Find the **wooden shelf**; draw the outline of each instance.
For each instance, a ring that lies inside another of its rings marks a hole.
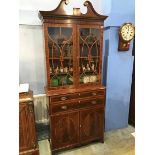
[[[81,43],[80,42],[80,46],[86,45],[86,43]],[[87,43],[87,44],[91,46],[93,43]],[[97,44],[98,48],[100,45],[101,44]],[[96,44],[95,42],[94,46]]]
[[[73,43],[64,43],[66,44],[60,43],[54,43],[55,44],[59,45],[60,46],[64,45],[62,46],[67,45],[73,46]],[[48,45],[50,49],[52,47],[52,43],[53,44],[51,41]]]
[[[85,74],[90,73],[88,74],[94,73],[96,76],[97,72],[95,71],[93,71],[89,70],[91,71],[86,71],[80,72],[80,74],[87,73]]]
[[[91,58],[99,58],[99,56],[91,56]],[[78,58],[84,59],[88,59],[88,57],[80,57]]]
[[[70,57],[63,57],[63,60],[70,60],[71,59],[72,60],[74,58]],[[54,58],[56,57],[53,58],[49,57],[49,60],[53,60],[51,59],[56,60],[60,60],[60,58]]]
[[[53,73],[51,73],[49,74],[54,76],[55,74],[55,76],[58,75],[56,76],[63,75],[67,75],[68,74],[73,75],[73,72],[66,72],[68,73],[62,72],[64,73],[55,73],[57,74]]]

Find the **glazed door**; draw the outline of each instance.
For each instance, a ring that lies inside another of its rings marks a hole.
[[[70,88],[74,86],[75,80],[74,75],[75,71],[74,66],[75,68],[74,59],[75,48],[74,45],[75,44],[74,37],[75,34],[73,25],[66,25],[66,26],[59,24],[47,24],[45,30],[45,34],[46,42],[45,40],[46,47],[47,71],[48,83],[49,87],[53,89],[56,88],[70,87]]]
[[[20,104],[19,113],[19,147],[20,151],[27,151],[25,150],[36,148],[36,143],[35,126],[33,110],[33,106],[31,105],[29,105],[25,103],[26,104]]]
[[[95,85],[101,84],[101,76],[102,58],[102,39],[103,31],[100,26],[91,26],[79,25],[77,29],[78,33],[78,73],[79,71],[78,81],[81,87],[83,84],[84,86],[92,84]]]
[[[79,141],[79,113],[77,112],[72,112],[74,113],[63,114],[59,115],[51,116],[51,123],[53,127],[52,130],[52,148],[55,149],[62,148],[66,146],[73,145],[77,144]]]
[[[81,111],[80,114],[80,139],[81,143],[83,143],[87,142],[101,138],[103,138],[103,134],[104,130],[103,125],[104,125],[103,114],[103,108],[101,107],[99,108],[93,109],[89,109]]]

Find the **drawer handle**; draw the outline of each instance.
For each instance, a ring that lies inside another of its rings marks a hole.
[[[63,101],[67,99],[67,97],[61,97],[62,102]]]
[[[97,104],[97,101],[91,101],[92,104]]]
[[[61,106],[61,109],[66,110],[67,108],[67,106]]]
[[[93,96],[97,95],[94,91],[92,94]]]

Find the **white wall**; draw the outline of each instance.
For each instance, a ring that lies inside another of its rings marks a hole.
[[[20,83],[27,83],[27,81],[30,85],[30,87],[34,92],[34,94],[37,94],[44,93],[44,87],[46,84],[45,62],[45,58],[43,40],[43,32],[42,28],[41,23],[38,17],[38,10],[51,10],[55,9],[58,5],[60,1],[61,0],[20,0],[19,11],[19,25],[20,23],[19,30],[20,39],[19,56],[19,75]],[[90,0],[92,3],[94,7],[97,12],[103,14],[103,0],[94,0]],[[86,7],[83,6],[84,0],[70,0],[71,2],[70,6],[75,7],[81,7],[83,13],[86,12]]]
[[[20,25],[19,28],[19,35],[20,33],[19,39],[20,37],[19,46],[20,44],[19,51],[19,82],[22,83],[27,83],[27,81],[30,85],[30,87],[34,92],[34,94],[44,93],[44,87],[46,82],[45,73],[45,58],[44,54],[43,37],[42,26],[34,26]]]
[[[20,0],[20,3],[19,8],[20,8],[19,13],[19,20],[20,24],[38,25],[41,25],[41,23],[39,19],[38,18],[38,11],[41,10],[51,10],[55,9],[58,5],[60,1],[61,0]],[[106,12],[102,9],[104,8],[107,12],[107,8],[108,10],[110,9],[105,6],[108,6],[109,0],[104,0],[106,1],[101,0],[97,0],[97,3],[96,0],[90,0],[90,2],[92,2],[94,8],[98,13],[103,14]],[[70,2],[67,7],[70,8],[76,7],[80,7],[81,8],[81,12],[84,13],[86,12],[86,7],[83,6],[84,0],[70,0]],[[105,4],[103,3],[106,2]]]

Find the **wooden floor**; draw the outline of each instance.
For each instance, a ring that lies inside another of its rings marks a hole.
[[[89,145],[74,149],[66,151],[59,153],[59,155],[134,155],[135,153],[135,139],[133,135],[131,134],[135,132],[135,130],[132,126],[128,126],[127,128],[111,131],[105,133],[105,142],[103,143],[94,143]],[[42,140],[44,141],[39,141],[39,145],[40,155],[51,155],[48,140]]]

